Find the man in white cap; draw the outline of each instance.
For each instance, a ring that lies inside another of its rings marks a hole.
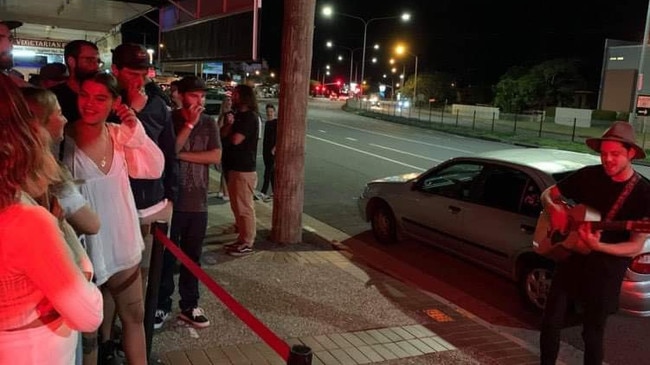
[[[618,309],[621,284],[632,257],[639,255],[649,234],[626,229],[611,229],[592,231],[591,224],[582,224],[578,229],[579,242],[564,245],[572,251],[568,258],[557,263],[543,316],[540,337],[541,365],[555,364],[558,354],[561,330],[564,326],[566,314],[573,302],[582,310],[583,330],[582,334],[585,345],[584,364],[601,364],[604,357],[603,340],[607,317]],[[634,171],[631,160],[645,158],[645,150],[636,143],[634,129],[628,122],[617,121],[599,138],[586,139],[587,146],[600,154],[602,164],[584,167],[546,190],[540,195],[545,208],[550,215],[551,227],[566,233],[569,228],[569,220],[565,202],[570,200],[578,204],[584,204],[598,211],[605,221],[623,221],[640,220],[650,217],[650,182]]]
[[[25,80],[10,70],[13,68],[13,58],[12,53],[14,36],[13,34],[13,30],[23,25],[22,22],[7,20],[0,20],[0,72],[5,73],[20,87],[30,86]]]

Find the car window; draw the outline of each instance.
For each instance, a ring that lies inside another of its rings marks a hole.
[[[428,193],[440,195],[456,199],[466,199],[469,194],[470,186],[472,186],[474,180],[480,173],[483,168],[481,164],[465,162],[459,162],[434,171],[418,180],[418,190]]]
[[[518,170],[504,167],[491,167],[484,172],[475,186],[476,189],[471,197],[478,203],[511,212],[524,214],[530,216],[538,216],[541,209],[540,198],[540,190],[528,175]]]

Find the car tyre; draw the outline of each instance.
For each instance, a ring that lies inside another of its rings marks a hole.
[[[520,280],[519,279],[521,293],[527,304],[533,309],[540,312],[544,310],[550,289],[553,273],[552,264],[550,264],[540,260],[526,264],[521,273]]]
[[[378,205],[372,210],[370,219],[373,233],[376,239],[381,243],[388,244],[392,244],[397,242],[397,226],[394,214],[388,205],[384,203]]]

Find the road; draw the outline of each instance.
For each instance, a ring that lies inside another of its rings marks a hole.
[[[304,213],[343,231],[369,245],[374,245],[394,257],[418,268],[423,273],[451,285],[436,293],[487,321],[529,341],[537,337],[536,331],[539,315],[528,310],[520,303],[516,287],[507,280],[418,242],[408,241],[396,246],[382,246],[377,244],[369,232],[369,225],[360,218],[357,210],[356,199],[367,181],[383,177],[425,170],[438,163],[452,157],[511,147],[511,145],[463,137],[361,117],[341,111],[342,102],[322,100],[310,102],[306,146]],[[645,364],[650,356],[650,347],[644,345],[650,330],[650,318],[635,318],[622,315],[611,316],[606,335],[606,359],[609,364]],[[563,331],[563,340],[579,349],[583,348],[579,326],[574,326]],[[643,167],[643,174],[650,174],[650,169]],[[426,282],[419,279],[424,287]]]

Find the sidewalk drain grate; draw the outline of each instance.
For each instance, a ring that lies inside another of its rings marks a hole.
[[[437,322],[450,322],[454,321],[454,319],[441,311],[437,309],[429,309],[424,311],[427,315],[428,316]]]

